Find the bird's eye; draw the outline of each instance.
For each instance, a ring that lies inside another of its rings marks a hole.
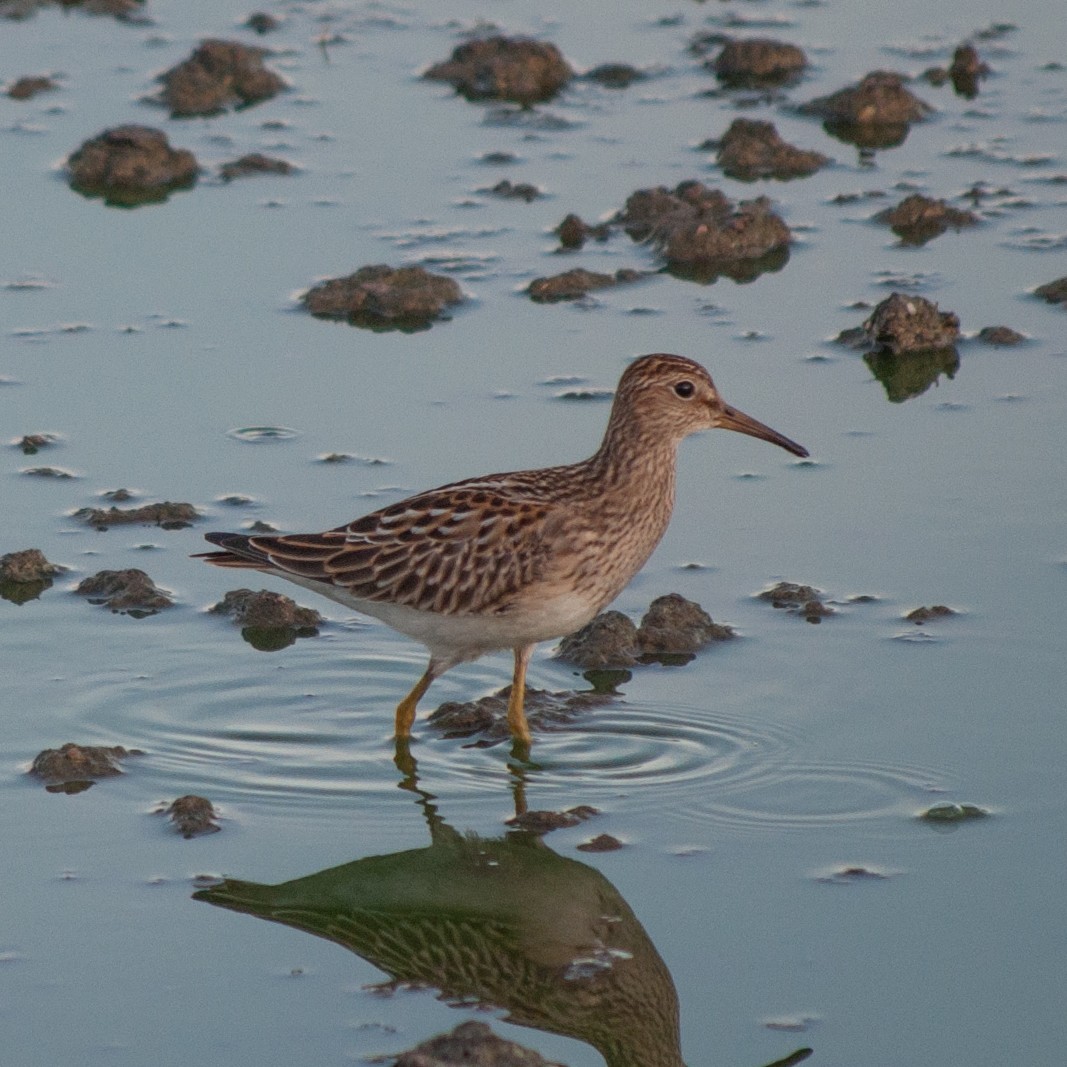
[[[694,395],[695,389],[694,383],[686,379],[675,384],[674,391],[679,398],[688,399]]]

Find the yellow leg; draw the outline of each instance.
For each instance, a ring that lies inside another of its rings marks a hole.
[[[512,686],[509,697],[507,715],[509,726],[515,741],[528,748],[532,740],[524,709],[525,683],[527,667],[535,645],[529,645],[514,648],[514,670]]]
[[[416,714],[417,703],[426,692],[438,673],[435,669],[435,665],[431,662],[427,669],[413,688],[397,707],[395,721],[395,737],[399,739],[409,737]]]

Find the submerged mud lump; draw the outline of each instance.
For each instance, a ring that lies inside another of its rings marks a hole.
[[[123,570],[103,570],[83,580],[75,590],[75,594],[87,597],[92,604],[107,606],[113,613],[127,614],[136,618],[147,617],[173,605],[173,601],[166,592],[157,587],[145,571],[135,568]]]
[[[277,30],[281,24],[278,18],[270,13],[262,12],[254,12],[248,16],[244,24],[248,28],[261,35]]]
[[[107,203],[130,206],[162,200],[175,190],[190,187],[195,183],[199,168],[193,153],[185,149],[173,149],[163,131],[149,127],[131,124],[109,129],[84,142],[66,161],[70,187],[86,196],[103,197]]]
[[[473,1067],[554,1067],[537,1052],[497,1036],[486,1023],[472,1020],[459,1024],[449,1033],[438,1035],[401,1054],[395,1061],[394,1067],[449,1067],[461,1065]]]
[[[940,312],[937,304],[918,296],[907,296],[894,292],[878,305],[863,325],[863,330],[873,349],[888,351],[894,355],[951,348],[959,336],[959,319],[953,312]]]
[[[721,82],[732,87],[754,88],[779,85],[796,80],[807,66],[807,58],[802,49],[795,45],[767,38],[729,39],[714,59],[706,61],[705,65]]]
[[[512,102],[527,106],[551,99],[566,85],[574,73],[554,44],[520,37],[493,36],[468,42],[456,47],[448,60],[432,65],[423,75],[426,79],[449,82],[465,98],[472,101],[492,100]]]
[[[523,812],[505,820],[505,824],[541,836],[558,829],[571,828],[598,814],[599,810],[587,805],[580,805],[565,811],[536,810]]]
[[[915,609],[905,615],[905,619],[917,625],[922,625],[935,619],[948,617],[957,614],[951,608],[945,605],[935,605],[928,607],[924,606]]]
[[[935,67],[924,71],[922,77],[934,86],[941,86],[950,80],[956,94],[967,99],[972,99],[977,95],[980,81],[990,73],[990,67],[982,61],[975,47],[968,43],[959,45],[955,50],[951,64],[947,70]]]
[[[818,624],[823,618],[834,614],[833,609],[824,603],[824,594],[819,590],[809,585],[781,581],[772,587],[757,594],[757,598],[770,602],[773,608],[786,610],[800,616],[810,623]]]
[[[21,76],[7,88],[7,96],[14,100],[28,100],[40,93],[54,90],[58,88],[56,80],[48,76]]]
[[[482,733],[484,744],[492,744],[510,739],[511,733],[506,716],[510,685],[497,692],[470,702],[449,701],[441,704],[427,719],[429,725],[440,731],[444,738],[466,738]],[[556,692],[527,688],[525,696],[525,708],[530,728],[536,732],[570,724],[587,709],[603,705],[612,701],[615,694],[607,690],[563,691]]]
[[[943,802],[935,805],[920,813],[917,818],[921,821],[942,826],[954,827],[965,822],[984,819],[991,815],[990,811],[974,804],[964,803]]]
[[[1034,290],[1035,295],[1040,297],[1050,304],[1059,304],[1067,308],[1067,276],[1040,286]]]
[[[286,160],[257,153],[249,153],[233,161],[222,164],[219,169],[220,178],[228,182],[238,178],[247,177],[262,174],[274,174],[289,175],[294,173],[296,168]]]
[[[201,517],[196,508],[190,503],[164,501],[127,509],[123,509],[113,506],[107,509],[97,508],[83,508],[76,511],[73,517],[80,519],[90,526],[102,531],[117,525],[141,524],[158,526],[163,529],[174,530],[187,527]]]
[[[739,180],[754,180],[760,178],[774,178],[782,180],[810,175],[833,161],[819,152],[800,149],[783,141],[772,122],[739,118],[733,121],[718,143],[717,163],[726,175]]]
[[[1027,336],[1006,325],[995,325],[981,328],[977,335],[977,339],[982,343],[997,347],[1015,346],[1026,341]]]
[[[67,742],[58,749],[45,749],[34,758],[29,773],[42,780],[51,792],[76,793],[88,788],[97,779],[117,776],[123,773],[116,761],[132,756],[143,755],[142,751],[118,746],[81,746]]]
[[[621,269],[612,274],[592,272],[582,268],[576,268],[557,275],[538,278],[532,281],[526,291],[532,300],[539,303],[550,303],[579,300],[591,292],[635,281],[642,277],[641,272],[630,269]]]
[[[894,72],[876,71],[866,75],[858,84],[844,88],[830,95],[814,99],[800,106],[800,113],[822,117],[826,131],[844,142],[870,149],[893,147],[903,142],[912,123],[924,120],[933,109],[908,89],[902,76]]]
[[[428,328],[434,320],[442,318],[446,308],[462,303],[464,299],[459,285],[451,278],[432,274],[420,266],[393,268],[387,265],[370,265],[360,269],[351,275],[322,282],[307,291],[302,298],[303,305],[315,316],[347,321],[354,325],[377,329],[415,330]]]
[[[606,852],[619,850],[625,847],[622,842],[610,834],[602,833],[576,845],[576,850],[584,852]]]
[[[901,125],[923,120],[933,109],[907,89],[904,78],[898,73],[886,71],[874,71],[863,77],[860,82],[823,97],[816,98],[800,106],[801,113],[817,115],[829,121],[857,125]]]
[[[263,64],[266,50],[232,41],[209,39],[203,41],[186,60],[162,74],[159,79],[164,85],[159,97],[170,110],[172,117],[214,115],[230,107],[250,106],[274,96],[286,87],[285,81]]]
[[[584,246],[585,242],[591,238],[601,241],[606,240],[610,233],[610,224],[606,223],[592,225],[585,223],[577,214],[571,213],[566,215],[557,228],[553,231],[559,238],[561,247],[565,249],[578,249]]]
[[[26,455],[35,455],[40,450],[56,444],[58,439],[56,435],[48,433],[29,433],[12,442],[13,446],[18,448]]]
[[[646,79],[647,75],[637,68],[625,63],[605,63],[591,69],[582,76],[587,80],[593,81],[608,89],[625,89],[635,82]]]
[[[771,208],[767,198],[739,202],[736,206],[719,190],[709,188],[698,180],[681,182],[673,191],[663,186],[635,191],[630,197],[616,219],[633,239],[653,243],[671,266],[699,268],[723,267],[723,272],[732,274],[730,266],[761,259],[774,252],[787,251],[791,236],[788,226]]]
[[[905,243],[920,244],[943,234],[950,228],[957,230],[977,224],[980,220],[974,213],[952,207],[941,199],[932,199],[917,193],[906,197],[895,206],[876,213],[873,217],[874,221],[888,225]]]

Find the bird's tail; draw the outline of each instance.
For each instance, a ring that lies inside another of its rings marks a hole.
[[[251,545],[251,538],[246,535],[222,532],[209,532],[204,535],[206,540],[221,547],[223,551],[193,554],[191,558],[200,558],[213,565],[226,568],[247,569],[264,569],[270,566],[270,561],[264,553]]]

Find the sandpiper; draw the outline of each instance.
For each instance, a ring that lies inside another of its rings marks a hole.
[[[601,446],[591,457],[570,465],[486,475],[431,489],[323,533],[270,536],[209,532],[205,538],[223,550],[201,556],[217,566],[253,569],[285,578],[383,622],[426,646],[431,656],[425,672],[396,709],[395,732],[398,741],[409,738],[418,702],[435,679],[455,665],[495,650],[512,649],[515,664],[506,717],[519,750],[527,750],[532,739],[524,710],[525,672],[536,643],[574,633],[614,600],[644,564],[668,527],[674,503],[677,446],[688,434],[712,428],[726,428],[768,441],[801,458],[809,454],[802,446],[724,402],[703,366],[678,355],[654,354],[635,359],[621,376]]]

